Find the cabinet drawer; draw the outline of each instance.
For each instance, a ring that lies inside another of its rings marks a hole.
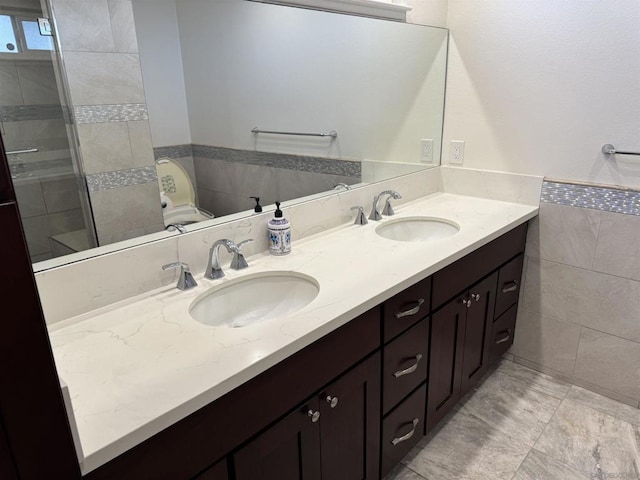
[[[490,362],[493,362],[500,358],[510,347],[513,343],[517,311],[517,305],[514,305],[494,322],[492,330],[492,339],[490,349]]]
[[[429,323],[428,319],[424,319],[384,347],[383,384],[383,413],[386,413],[415,388],[426,380],[428,361],[428,343]]]
[[[385,343],[389,341],[405,330],[413,325],[428,315],[430,307],[431,283],[431,277],[419,282],[383,303],[383,336]]]
[[[383,420],[382,447],[382,466],[381,477],[383,478],[410,450],[423,437],[425,424],[426,384],[425,384],[404,401]]]
[[[524,254],[521,254],[505,265],[499,270],[498,289],[496,299],[495,313],[494,318],[498,318],[512,306],[517,303],[520,290]]]
[[[443,269],[433,275],[432,308],[434,310],[466,289],[469,285],[479,280],[520,253],[524,252],[527,228],[526,223],[515,228],[482,247]]]

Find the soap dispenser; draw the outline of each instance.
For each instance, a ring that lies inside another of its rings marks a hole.
[[[261,213],[262,211],[262,207],[260,204],[260,197],[251,196],[250,198],[255,200],[256,204],[254,208],[254,213]]]
[[[269,250],[272,255],[277,255],[279,256],[289,254],[291,251],[291,230],[289,221],[283,217],[283,213],[280,209],[280,202],[275,202],[276,206],[276,210],[272,219],[268,223]]]

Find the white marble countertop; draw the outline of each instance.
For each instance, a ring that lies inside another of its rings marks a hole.
[[[429,242],[396,242],[378,236],[374,230],[381,222],[371,222],[365,226],[346,225],[294,244],[292,253],[285,257],[274,257],[265,253],[248,258],[249,268],[238,272],[225,268],[227,276],[221,280],[211,281],[196,275],[199,287],[186,292],[171,288],[163,288],[50,326],[50,337],[59,374],[68,384],[84,456],[83,473],[87,473],[228,392],[376,305],[536,215],[537,207],[445,193],[437,193],[397,208],[393,219],[419,215],[447,218],[461,226],[460,231],[452,237]],[[319,294],[310,304],[291,316],[243,328],[211,327],[198,323],[189,316],[188,309],[192,301],[206,290],[229,280],[254,273],[274,270],[299,272],[313,277],[320,285]]]

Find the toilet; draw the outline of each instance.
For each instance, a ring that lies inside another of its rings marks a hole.
[[[197,207],[195,203],[195,190],[187,172],[180,164],[169,158],[161,158],[156,161],[156,166],[161,197],[163,215],[165,227],[173,224],[186,225],[214,218],[214,215],[204,210]]]

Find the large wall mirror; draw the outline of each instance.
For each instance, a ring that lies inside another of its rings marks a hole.
[[[255,196],[266,206],[278,200],[287,204],[311,195],[326,194],[439,165],[441,147],[447,48],[447,29],[242,0],[133,0],[129,2],[47,0],[41,12],[38,1],[0,0],[0,19],[15,27],[16,51],[0,52],[0,117],[6,149],[19,152],[8,157],[36,270],[179,233],[165,230],[169,224],[185,224],[187,229],[200,228],[252,213]],[[27,35],[35,35],[33,25],[19,22],[51,14],[57,34],[50,42],[30,42],[41,49],[42,58],[27,50]]]

